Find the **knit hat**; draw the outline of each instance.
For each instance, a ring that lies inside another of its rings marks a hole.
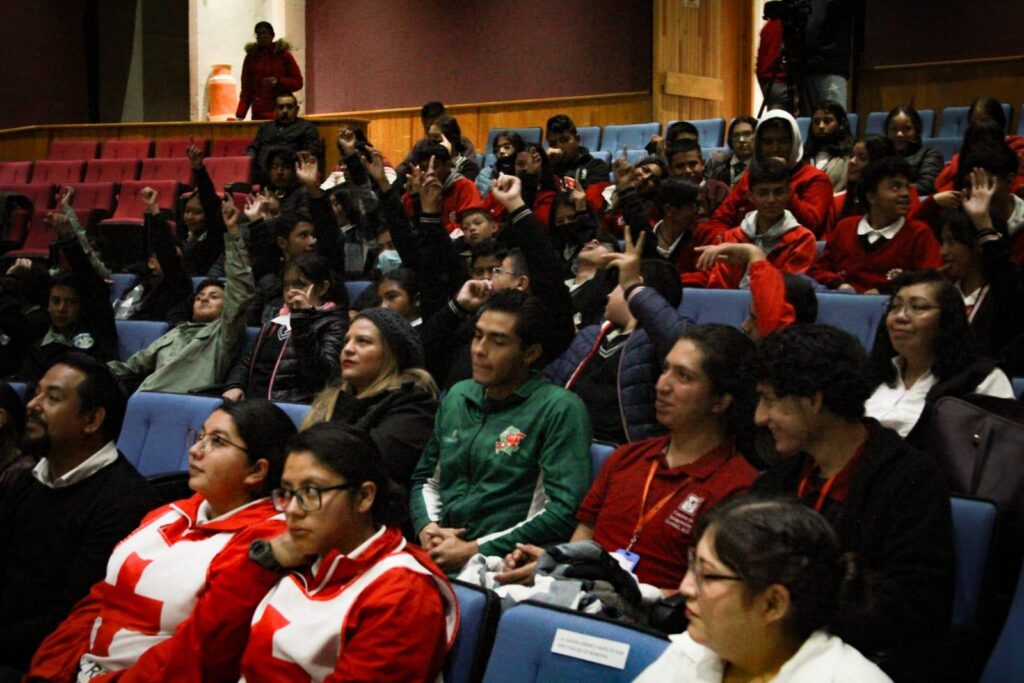
[[[386,308],[366,308],[359,312],[356,319],[365,318],[371,321],[378,329],[381,335],[395,355],[399,372],[415,367],[424,367],[424,353],[422,343],[417,333],[403,317]]]

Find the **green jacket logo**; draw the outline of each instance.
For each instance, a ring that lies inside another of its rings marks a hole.
[[[498,440],[495,445],[495,453],[498,454],[510,455],[518,451],[519,445],[526,437],[524,433],[514,426],[510,426],[501,433]]]

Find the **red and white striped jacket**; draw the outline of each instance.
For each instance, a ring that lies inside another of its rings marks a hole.
[[[360,681],[386,682],[436,681],[457,633],[459,618],[455,596],[448,580],[423,551],[406,543],[398,529],[382,527],[372,538],[348,555],[331,551],[305,572],[294,572],[281,579],[256,610],[242,664],[243,680],[249,683],[272,681],[276,683]]]

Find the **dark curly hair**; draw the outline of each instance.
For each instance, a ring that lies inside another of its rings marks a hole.
[[[709,379],[713,393],[720,396],[728,394],[732,397],[732,402],[722,416],[724,431],[739,444],[744,443],[752,437],[754,410],[756,406],[755,383],[749,366],[755,352],[755,344],[735,327],[719,324],[706,324],[689,327],[679,335],[679,340],[690,340],[703,354],[702,370]]]
[[[910,166],[903,157],[889,156],[877,159],[872,159],[861,173],[861,177],[857,185],[858,200],[863,207],[870,208],[866,194],[876,192],[882,181],[886,178],[901,176],[909,181],[912,177]]]
[[[720,562],[742,579],[748,601],[775,584],[784,586],[790,595],[790,608],[780,626],[796,642],[803,642],[814,632],[829,625],[839,609],[850,572],[837,536],[829,523],[818,513],[794,501],[759,497],[742,497],[730,501],[701,516],[697,524],[697,538],[709,530],[713,531],[714,552]]]
[[[768,384],[778,396],[812,397],[820,392],[825,407],[839,417],[851,420],[858,419],[864,415],[864,403],[876,386],[867,379],[868,358],[859,341],[849,333],[825,324],[791,325],[770,335],[761,342],[758,348],[753,370],[756,381]]]
[[[919,284],[928,284],[933,288],[940,310],[939,332],[933,342],[933,351],[935,358],[931,371],[941,381],[950,378],[970,365],[978,356],[973,334],[970,329],[961,295],[951,283],[934,270],[922,271],[910,271],[900,274],[892,283],[893,297],[899,295],[900,290],[906,287]],[[898,355],[893,346],[886,325],[881,324],[871,354],[871,375],[875,386],[882,383],[894,386],[898,376],[891,360]]]
[[[849,156],[853,146],[854,139],[850,128],[846,110],[842,105],[836,102],[826,100],[816,107],[815,111],[826,111],[833,115],[838,124],[836,130],[828,136],[820,137],[815,133],[816,129],[812,126],[804,146],[805,151],[804,160],[809,162],[821,151],[826,151],[830,156],[837,157]]]

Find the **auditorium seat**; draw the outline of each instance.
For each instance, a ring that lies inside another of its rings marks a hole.
[[[447,655],[443,671],[443,680],[447,683],[474,683],[482,678],[493,643],[495,633],[500,615],[500,600],[493,591],[459,581],[453,580],[452,585],[459,607],[460,627],[451,651]]]
[[[945,137],[925,138],[921,141],[924,147],[932,147],[940,151],[943,155],[944,160],[948,163],[954,154],[958,153],[962,142],[962,137]]]
[[[20,208],[15,209],[9,218],[6,237],[8,248],[11,243],[22,246],[27,239],[34,210],[41,211],[48,209],[53,206],[55,197],[55,189],[53,185],[11,184],[2,184],[0,188],[0,192],[16,193],[24,196],[32,205],[32,210]]]
[[[285,412],[295,425],[297,429],[302,423],[308,413],[310,408],[310,404],[302,404],[282,402],[275,402],[275,404]]]
[[[99,144],[99,140],[52,140],[47,157],[48,160],[87,160],[97,158]]]
[[[749,314],[750,308],[750,292],[745,290],[709,289],[704,290],[700,289],[685,288],[683,292],[682,300],[678,309],[682,315],[691,319],[699,324],[718,323],[739,327]]]
[[[523,681],[550,683],[569,681],[599,681],[609,683],[632,681],[652,663],[668,647],[668,640],[652,632],[563,609],[526,602],[506,610],[500,618],[496,637],[484,678],[485,683],[519,683]]]
[[[137,179],[139,171],[139,159],[98,159],[87,161],[84,177],[84,182],[107,182],[120,183],[124,181]]]
[[[887,116],[887,112],[870,112],[867,118],[864,132],[864,136],[872,134],[884,135],[884,122]]]
[[[31,214],[23,242],[20,248],[6,252],[3,258],[8,259],[26,258],[37,259],[48,258],[50,253],[50,244],[57,239],[57,235],[49,221],[49,209],[40,210],[36,209]]]
[[[216,190],[220,192],[231,186],[238,184],[249,185],[251,180],[253,157],[244,156],[220,157],[207,157],[203,161]]]
[[[31,177],[33,162],[29,161],[20,161],[16,162],[0,162],[0,184],[25,184],[29,183]]]
[[[969,125],[968,119],[970,111],[970,106],[962,106],[958,107],[948,107],[943,109],[941,113],[940,127],[937,133],[937,137],[954,137],[962,139],[964,133]],[[1008,133],[1012,114],[1011,108],[1009,104],[1003,102],[1002,106],[1007,123],[1007,131]]]
[[[1024,136],[1024,104],[1022,104],[1019,114],[1018,120],[1018,124],[1016,134],[1019,136]]]
[[[80,160],[43,160],[35,163],[31,184],[44,184],[59,185],[82,182],[85,162]]]
[[[801,135],[802,139],[805,143],[808,139],[810,127],[811,118],[806,116],[802,116],[796,118],[797,125]]]
[[[858,136],[858,128],[859,118],[857,113],[853,112],[848,112],[847,117],[850,131],[855,140]]]
[[[516,133],[522,138],[525,143],[531,143],[540,144],[543,133],[541,127],[525,127],[521,128],[491,128],[488,133],[485,147],[482,152],[489,154],[493,152],[493,144],[498,135],[506,131],[511,131]]]
[[[165,159],[172,158],[187,158],[187,150],[190,144],[196,144],[205,154],[209,145],[209,141],[205,139],[196,140],[192,138],[177,138],[173,139],[160,139],[156,141],[153,157]]]
[[[114,214],[111,218],[100,221],[98,231],[107,240],[103,259],[109,267],[115,271],[120,270],[135,262],[145,260],[149,255],[148,237],[143,228],[143,216],[145,205],[141,197],[141,191],[146,187],[151,187],[158,192],[158,204],[161,209],[173,210],[175,204],[178,186],[177,181],[139,181],[133,180],[123,182],[120,188],[117,205]]]
[[[955,626],[975,626],[982,596],[982,588],[987,571],[990,547],[998,513],[997,507],[992,501],[953,496],[951,501],[954,538],[955,580],[952,622]]]
[[[149,139],[136,140],[132,139],[124,140],[118,139],[104,141],[100,159],[144,159],[149,157],[152,143]]]
[[[191,161],[186,157],[178,157],[174,158],[156,158],[143,160],[138,180],[172,180],[185,185],[191,185],[193,171]]]
[[[187,471],[188,461],[187,430],[192,429],[200,432],[208,415],[222,403],[222,398],[153,392],[136,392],[129,400],[122,429],[116,446],[144,477]]]
[[[115,320],[118,339],[118,356],[120,360],[125,361],[133,354],[147,347],[169,330],[168,322],[160,321]]]
[[[596,441],[591,443],[590,452],[592,463],[592,481],[597,478],[601,468],[605,462],[614,451],[616,446]]]
[[[134,180],[121,183],[117,206],[114,214],[110,220],[103,222],[133,222],[141,225],[143,218],[143,214],[146,208],[141,196],[141,191],[148,186],[158,191],[158,204],[160,208],[169,210],[173,209],[176,198],[177,188],[177,181],[146,181]]]
[[[817,292],[818,310],[817,322],[831,325],[848,332],[857,338],[865,349],[870,351],[873,347],[878,327],[884,318],[888,297],[880,295],[862,295]]]
[[[612,157],[611,153],[606,151],[593,151],[591,153],[594,158],[605,162],[610,165]]]
[[[251,142],[252,138],[220,138],[212,141],[209,157],[232,157],[245,155],[246,150]]]
[[[112,304],[120,299],[121,295],[133,287],[138,283],[139,279],[135,274],[125,273],[114,273],[110,275],[113,284],[110,288],[110,299]]]
[[[727,146],[713,146],[711,147],[702,147],[702,151],[706,160],[710,160],[715,154],[729,152],[730,148]]]
[[[357,280],[355,281],[347,281],[344,283],[348,297],[350,303],[355,301],[358,297],[365,289],[373,284],[371,281]]]
[[[978,683],[1024,683],[1024,649],[1021,645],[1024,641],[1024,566],[1022,566],[1007,618]]]
[[[625,147],[632,150],[645,148],[653,135],[659,135],[662,126],[657,122],[646,123],[617,125],[609,125],[604,127],[600,149],[617,155]]]
[[[1013,377],[1012,380],[1012,385],[1014,394],[1019,400],[1024,394],[1024,377]]]
[[[101,219],[111,216],[115,205],[115,184],[111,182],[70,183],[69,185],[74,191],[71,200],[71,205],[75,212],[81,225],[88,230]]]
[[[8,381],[8,383],[12,388],[24,402],[27,402],[31,397],[28,396],[28,388],[26,383],[22,382]]]

